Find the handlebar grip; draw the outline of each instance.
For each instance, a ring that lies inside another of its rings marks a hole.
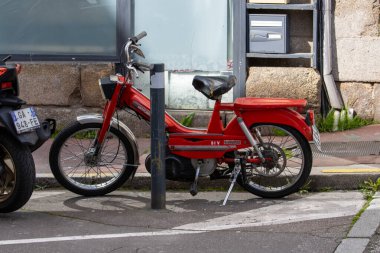
[[[147,37],[147,33],[144,31],[142,32],[136,36],[137,40],[139,40],[145,37],[146,35]]]
[[[140,40],[146,36],[147,36],[147,33],[144,31],[139,34],[131,38],[131,40],[134,42],[132,43],[136,43]]]

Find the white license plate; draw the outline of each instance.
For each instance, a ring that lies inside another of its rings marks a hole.
[[[30,107],[31,108],[26,108],[10,112],[17,132],[18,134],[26,132],[29,132],[40,127],[40,124],[35,111],[34,108]]]
[[[313,140],[315,145],[320,152],[322,152],[320,137],[320,135],[319,131],[316,126],[317,125],[313,125],[312,127],[313,133]]]

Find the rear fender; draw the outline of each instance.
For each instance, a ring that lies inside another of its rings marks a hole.
[[[13,120],[9,112],[13,110],[13,108],[9,107],[2,107],[4,108],[0,108],[0,131],[5,131],[10,134],[16,139],[22,143],[31,146],[36,144],[39,138],[36,132],[35,131],[19,134],[18,135],[14,126]]]
[[[312,128],[306,124],[304,117],[297,112],[290,109],[284,108],[280,109],[264,110],[256,110],[242,111],[241,116],[243,120],[247,126],[249,128],[256,124],[263,124],[267,123],[270,124],[283,125],[288,126],[294,128],[300,132],[308,141],[313,141]],[[236,118],[229,123],[229,124],[226,128],[225,134],[237,134],[234,129],[239,129],[240,133],[241,131]]]
[[[139,164],[139,157],[137,141],[136,137],[134,135],[130,129],[123,123],[117,119],[116,118],[112,118],[111,126],[115,128],[120,130],[123,134],[129,141],[132,147],[134,155],[134,158],[135,164]],[[98,114],[87,114],[89,115],[85,115],[79,116],[78,115],[77,120],[80,124],[93,123],[103,123],[103,119],[102,115]]]

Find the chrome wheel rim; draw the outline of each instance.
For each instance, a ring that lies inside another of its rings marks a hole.
[[[127,151],[122,142],[116,135],[110,132],[107,134],[100,152],[96,157],[91,158],[91,148],[94,140],[93,135],[99,131],[99,128],[87,128],[73,133],[63,144],[58,156],[59,168],[63,177],[68,181],[83,189],[90,190],[94,190],[104,188],[115,182],[123,173],[126,168],[127,155]],[[88,138],[85,136],[91,136]]]

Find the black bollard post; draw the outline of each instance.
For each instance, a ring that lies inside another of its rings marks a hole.
[[[164,64],[154,64],[150,72],[151,84],[150,94],[151,100],[151,176],[152,180],[151,189],[151,209],[165,209],[166,201],[166,193],[165,158],[166,137],[165,136],[165,87]]]

